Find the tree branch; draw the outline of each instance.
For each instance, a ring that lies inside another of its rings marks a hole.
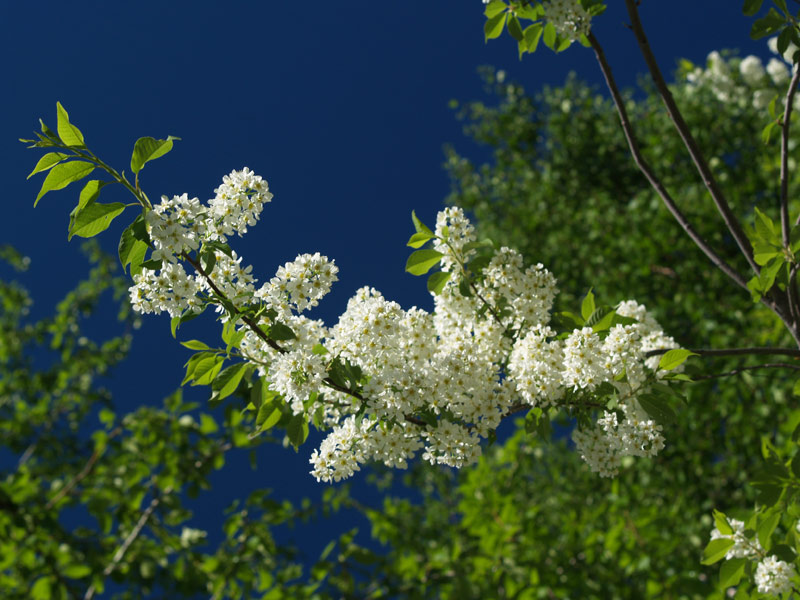
[[[760,272],[759,266],[755,263],[750,242],[732,211],[725,197],[682,116],[676,104],[661,72],[643,29],[638,13],[637,0],[624,0],[631,20],[631,27],[654,82],[669,115],[677,131],[688,151],[700,175],[727,227],[755,274]]]
[[[796,69],[794,73],[786,97],[785,109],[781,129],[782,134],[781,153],[780,194],[780,210],[782,230],[783,244],[785,248],[789,248],[790,244],[790,232],[788,208],[788,149],[791,114],[793,106],[793,101],[800,79],[800,69]]]
[[[590,32],[588,38],[593,49],[616,107],[627,142],[635,163],[658,194],[670,212],[689,236],[711,261],[716,266],[741,287],[747,291],[747,284],[743,276],[735,270],[711,248],[708,244],[695,230],[677,206],[669,193],[643,157],[622,97],[617,86],[603,50],[594,34]]]
[[[700,381],[736,375],[746,371],[773,368],[786,368],[794,370],[800,370],[800,366],[787,363],[769,363],[765,364],[738,368],[728,372],[701,376],[692,376],[693,381]]]
[[[800,358],[800,350],[796,349],[761,347],[742,347],[744,348],[721,349],[690,349],[691,352],[703,356],[731,356],[754,355],[782,355]],[[648,357],[663,355],[671,349],[658,349],[646,352],[644,356]]]

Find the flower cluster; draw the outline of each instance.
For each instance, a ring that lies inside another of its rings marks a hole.
[[[564,38],[574,41],[578,40],[581,35],[586,35],[589,33],[591,17],[578,0],[548,0],[544,5],[545,13],[545,17],[555,28],[557,33]]]
[[[758,564],[754,578],[759,593],[774,595],[778,595],[789,593],[792,589],[792,580],[796,575],[794,566],[780,560],[774,556],[768,556]]]
[[[153,244],[153,258],[161,262],[160,270],[145,269],[135,276],[130,298],[139,312],[168,312],[174,316],[212,304],[239,331],[238,352],[256,369],[272,396],[280,398],[294,415],[331,429],[327,437],[311,457],[312,473],[320,481],[337,481],[351,476],[364,462],[375,461],[403,469],[419,451],[427,462],[459,467],[475,462],[481,453],[481,441],[491,435],[504,416],[528,407],[567,407],[588,416],[573,436],[579,451],[592,469],[608,477],[617,473],[622,456],[653,456],[664,446],[661,430],[636,400],[659,376],[648,350],[676,347],[640,304],[624,302],[611,315],[624,321],[598,329],[587,324],[558,335],[551,323],[551,309],[557,292],[555,277],[540,264],[526,267],[522,255],[508,248],[491,250],[476,243],[474,228],[459,207],[440,211],[432,239],[446,283],[433,297],[434,310],[404,309],[371,287],[359,289],[333,327],[301,314],[317,305],[338,278],[335,263],[318,253],[301,255],[277,269],[275,276],[258,288],[249,266],[223,243],[227,236],[243,232],[257,220],[264,203],[271,199],[266,182],[246,169],[229,174],[206,206],[186,195],[166,200],[147,213],[146,221]],[[588,415],[599,409],[602,415],[595,425],[589,425]],[[182,260],[194,266],[194,276],[186,273]],[[252,317],[247,323],[236,314],[249,311]],[[282,332],[277,338],[264,332]]]
[[[719,52],[714,51],[709,54],[706,61],[706,68],[694,67],[687,71],[686,80],[692,85],[687,89],[709,89],[720,102],[744,104],[750,103],[757,108],[764,109],[777,94],[783,95],[791,77],[792,58],[797,49],[792,43],[783,56],[772,57],[765,66],[759,57],[750,55],[741,60],[734,58],[726,60]],[[768,43],[772,52],[778,56],[777,38],[771,38]],[[796,104],[800,105],[800,101],[795,97]]]
[[[734,544],[727,553],[725,559],[740,558],[754,558],[762,554],[763,550],[757,539],[751,540],[744,535],[745,526],[743,522],[739,520],[728,518],[727,521],[733,531],[732,534],[722,534],[716,526],[711,533],[711,540],[723,538],[729,538],[733,540]]]
[[[222,293],[237,307],[243,306],[254,292],[251,267],[241,267],[241,259],[234,253],[215,252],[212,273],[189,275],[178,261],[184,260],[187,254],[197,250],[203,242],[224,241],[226,235],[246,233],[247,226],[255,224],[264,204],[272,199],[266,181],[245,168],[224,177],[223,184],[215,190],[215,196],[205,205],[185,194],[171,198],[163,197],[161,202],[145,213],[145,220],[153,249],[151,260],[162,262],[161,269],[145,269],[133,277],[134,284],[129,290],[132,304],[137,311],[144,313],[168,312],[173,318],[187,310],[200,310],[203,306],[200,293]],[[218,290],[210,288],[209,278],[213,274]]]

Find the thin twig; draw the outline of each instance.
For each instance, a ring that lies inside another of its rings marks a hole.
[[[603,50],[593,33],[590,32],[588,37],[595,54],[616,107],[627,142],[634,160],[640,170],[660,197],[670,212],[689,236],[711,261],[716,266],[741,287],[748,290],[747,284],[743,276],[735,270],[708,245],[692,226],[677,206],[671,196],[642,155],[623,99],[616,84],[610,66],[607,61]]]
[[[117,567],[124,557],[131,545],[138,537],[146,524],[161,501],[161,496],[155,495],[147,507],[142,513],[139,519],[134,527],[120,546],[115,553],[111,561],[103,570],[103,576],[108,577]],[[96,589],[93,583],[87,590],[83,600],[90,600],[95,596]],[[163,494],[169,494],[172,490],[172,486],[165,488]]]
[[[703,356],[731,356],[754,355],[782,355],[796,357],[800,358],[800,350],[796,349],[764,347],[744,347],[742,348],[718,349],[690,349],[691,352]],[[662,355],[670,351],[672,349],[656,349],[645,353],[646,357]]]
[[[699,376],[692,376],[692,381],[697,381],[706,380],[730,376],[737,375],[743,372],[747,371],[772,368],[786,368],[794,370],[800,370],[800,366],[787,363],[768,363],[766,364],[742,367],[723,373]]]
[[[783,242],[784,248],[790,248],[790,230],[788,208],[788,152],[790,123],[794,97],[800,80],[800,69],[796,69],[792,78],[786,97],[784,114],[781,126],[782,137],[781,150],[780,195],[780,210]]]
[[[104,451],[95,450],[79,473],[64,486],[45,506],[46,511],[50,509],[64,497],[71,492],[72,489],[90,473],[98,459],[101,457]],[[118,427],[109,433],[108,440],[112,439],[121,433],[122,429]]]
[[[658,65],[643,29],[638,13],[637,0],[624,0],[631,20],[631,27],[653,80],[669,115],[674,125],[727,227],[754,272],[758,274],[761,270],[754,259],[751,244],[734,214],[699,148],[675,102]]]

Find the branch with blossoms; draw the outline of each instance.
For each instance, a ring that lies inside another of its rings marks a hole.
[[[98,196],[108,183],[118,183],[134,196],[141,211],[123,231],[119,245],[120,263],[131,272],[130,300],[136,312],[170,314],[173,336],[181,325],[213,306],[222,325],[224,347],[214,348],[197,339],[181,342],[195,353],[186,364],[185,384],[210,386],[212,405],[236,394],[246,397],[245,408],[253,417],[253,437],[273,427],[283,428],[296,449],[307,439],[310,425],[329,433],[311,457],[312,473],[320,481],[336,481],[348,477],[372,460],[403,469],[418,452],[431,463],[460,467],[478,460],[483,440],[492,440],[502,420],[527,409],[526,428],[546,436],[551,418],[562,411],[579,422],[574,437],[578,450],[593,470],[605,476],[615,476],[624,456],[654,456],[663,446],[662,424],[674,418],[673,402],[679,395],[669,384],[691,352],[679,349],[641,305],[631,301],[599,307],[589,291],[577,313],[551,311],[557,293],[555,277],[540,264],[526,268],[519,252],[477,240],[473,226],[458,207],[441,211],[432,230],[414,215],[407,272],[427,276],[435,310],[403,309],[369,286],[357,291],[336,323],[330,326],[303,314],[317,306],[337,279],[336,263],[319,254],[304,254],[278,268],[273,278],[259,286],[252,270],[227,242],[257,224],[263,207],[273,199],[265,180],[247,169],[228,174],[206,204],[185,194],[152,203],[140,186],[140,173],[146,164],[171,150],[175,138],[137,140],[131,162],[134,184],[91,152],[64,108],[58,103],[56,133],[44,125],[32,146],[51,149],[37,164],[32,174],[47,172],[37,199],[82,179],[97,169],[110,175],[111,181],[89,180],[70,216],[69,234],[87,238],[102,232],[131,205],[99,203]],[[648,357],[652,350],[668,350],[662,357]]]

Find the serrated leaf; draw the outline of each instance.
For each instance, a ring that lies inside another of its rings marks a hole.
[[[172,149],[174,140],[179,140],[181,139],[173,136],[169,136],[164,140],[157,139],[150,137],[145,137],[138,139],[135,143],[131,161],[131,171],[137,175],[147,162],[158,158],[166,154]]]
[[[507,24],[508,31],[512,38],[521,43],[524,39],[522,28],[516,16],[512,14],[508,17]]]
[[[504,12],[488,19],[484,25],[485,41],[499,37],[501,34],[506,21],[507,13]]]
[[[74,216],[69,233],[69,240],[75,235],[86,238],[94,236],[108,228],[113,219],[124,211],[125,205],[121,203],[103,204],[95,202],[90,204],[76,214]]]
[[[691,356],[696,356],[697,354],[685,349],[679,348],[677,349],[672,349],[666,352],[661,358],[659,362],[658,369],[665,370],[673,370],[682,364]]]
[[[406,264],[405,270],[414,275],[422,275],[428,272],[434,266],[439,263],[444,254],[435,250],[425,249],[427,250],[418,250],[412,253],[409,257]]]
[[[435,234],[425,225],[419,220],[414,211],[412,211],[412,221],[414,225],[415,229],[417,233],[423,233],[428,234],[432,237],[435,237]]]
[[[595,299],[591,288],[584,298],[581,305],[581,315],[584,320],[588,320],[592,315],[595,311],[596,308],[595,303]]]
[[[551,49],[555,49],[555,45],[557,37],[557,34],[555,28],[552,23],[548,21],[544,26],[543,39],[546,46]]]
[[[756,531],[758,540],[762,547],[767,551],[769,551],[771,544],[771,537],[780,520],[781,513],[777,511],[765,517],[759,524]]]
[[[438,295],[442,290],[452,274],[449,272],[438,271],[430,275],[427,282],[427,289],[434,294]]]
[[[731,558],[721,565],[719,579],[720,577],[720,587],[725,588],[732,587],[738,585],[741,579],[744,574],[745,566],[747,563],[747,559],[743,558]]]
[[[652,417],[657,423],[662,424],[674,423],[677,419],[676,415],[674,411],[667,400],[662,397],[651,394],[642,394],[637,398],[639,403],[648,415]]]
[[[51,168],[44,181],[33,205],[36,206],[41,198],[48,192],[62,189],[71,183],[79,180],[90,174],[96,168],[90,162],[76,160],[63,163],[59,163]]]
[[[144,260],[148,247],[148,243],[138,238],[141,234],[140,230],[145,228],[144,218],[140,214],[122,233],[118,247],[118,255],[124,271],[129,263],[131,266],[130,272],[133,277],[141,272],[141,265]]]
[[[64,145],[72,147],[85,147],[84,139],[83,135],[78,128],[70,123],[68,114],[60,102],[57,102],[57,129],[58,135]]]
[[[484,10],[484,14],[487,18],[491,18],[495,17],[507,9],[507,5],[503,2],[499,0],[493,0],[489,2]]]
[[[718,531],[723,535],[732,535],[733,531],[727,520],[727,518],[725,514],[715,509],[714,509],[712,514],[714,519],[715,525]]]
[[[236,391],[244,375],[246,374],[248,367],[248,363],[240,363],[235,365],[230,366],[221,372],[214,380],[212,385],[212,389],[218,390],[218,400],[226,398]]]
[[[28,180],[34,175],[41,172],[46,171],[65,159],[69,158],[69,155],[58,152],[52,152],[44,155],[40,158],[33,170],[27,177]]]
[[[281,341],[295,339],[296,336],[292,329],[281,323],[277,322],[270,325],[269,336],[272,340]]]
[[[713,564],[724,558],[727,553],[734,545],[734,540],[730,538],[716,538],[718,539],[711,540],[704,550],[702,564],[707,565]]]
[[[543,33],[544,27],[542,23],[535,23],[525,28],[523,35],[528,52],[534,53],[536,50]]]
[[[434,239],[435,236],[431,234],[423,232],[419,232],[412,235],[407,244],[407,246],[414,248],[419,248],[429,241],[430,239]]]
[[[189,349],[194,350],[208,350],[211,348],[206,344],[199,340],[187,340],[189,341],[180,342],[181,345]]]
[[[303,415],[294,415],[287,426],[287,435],[292,446],[297,449],[304,443],[308,436],[309,430],[308,423]]]
[[[279,401],[264,402],[259,409],[256,419],[256,425],[259,431],[265,431],[270,429],[278,423],[282,416],[282,411],[280,410]]]

